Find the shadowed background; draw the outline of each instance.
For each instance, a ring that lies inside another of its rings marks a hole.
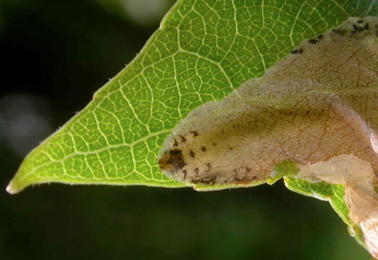
[[[327,203],[295,194],[287,190],[281,182],[271,186],[265,185],[254,188],[201,193],[188,189],[174,189],[134,187],[45,185],[27,189],[14,197],[5,193],[5,187],[13,176],[25,155],[40,142],[79,111],[91,100],[93,93],[132,60],[152,33],[158,28],[160,19],[174,2],[170,0],[32,0],[0,0],[0,60],[2,64],[0,92],[0,259],[219,259],[370,259],[369,255],[348,234],[346,226]]]

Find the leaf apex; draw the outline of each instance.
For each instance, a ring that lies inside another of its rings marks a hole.
[[[21,176],[20,171],[21,170],[17,171],[15,175],[11,180],[7,186],[6,189],[7,192],[12,195],[19,193],[31,184],[33,184],[22,179]]]
[[[16,187],[15,186],[13,180],[8,184],[7,188],[6,186],[6,190],[9,194],[13,195],[19,193],[21,190]]]

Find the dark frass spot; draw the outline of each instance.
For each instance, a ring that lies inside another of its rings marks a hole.
[[[360,32],[364,30],[362,27],[355,24],[353,25],[353,29],[352,33],[356,32]]]
[[[192,158],[195,158],[195,154],[191,149],[189,153]]]
[[[336,28],[338,29],[332,29],[332,32],[337,35],[342,36],[346,36],[344,35],[348,32],[347,31],[342,29]]]
[[[181,138],[181,142],[186,142],[186,138],[185,137],[180,135],[179,137]]]
[[[310,39],[309,42],[311,44],[317,44],[318,42],[318,40],[314,39]]]
[[[202,146],[201,150],[204,152],[208,151],[207,150],[205,146]]]
[[[187,170],[184,170],[182,171],[184,176],[183,179],[184,181],[186,178],[187,174]]]
[[[208,185],[211,186],[215,184],[216,182],[217,177],[215,176],[210,176],[212,177],[208,177],[201,179],[196,180],[196,183],[200,183],[204,185]]]
[[[301,49],[294,49],[292,52],[291,50],[291,54],[302,54],[303,52],[303,48],[299,48]]]
[[[207,168],[206,173],[209,173],[211,170],[211,163],[207,163]]]
[[[167,171],[174,172],[172,171],[177,171],[183,168],[186,164],[183,157],[182,152],[181,150],[170,150],[169,153],[168,153],[161,158],[158,163],[160,167],[160,169]]]

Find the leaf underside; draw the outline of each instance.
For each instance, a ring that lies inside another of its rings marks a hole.
[[[153,34],[136,58],[96,93],[92,101],[78,114],[31,152],[25,159],[7,189],[11,193],[16,193],[33,184],[54,182],[72,184],[146,185],[164,187],[183,187],[188,186],[163,176],[157,164],[157,155],[164,141],[178,121],[195,108],[209,101],[221,99],[249,79],[261,76],[267,69],[289,53],[300,41],[326,31],[352,16],[378,15],[377,1],[332,0],[282,1],[182,0],[177,2],[164,18],[159,29]],[[332,185],[325,183],[312,184],[286,177],[285,182],[288,188],[301,194],[329,200],[335,210],[348,225],[353,228],[348,217],[348,210],[343,200],[344,188],[340,185]],[[196,187],[201,190],[207,187]]]

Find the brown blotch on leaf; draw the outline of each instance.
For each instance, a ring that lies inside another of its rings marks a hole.
[[[195,158],[195,154],[191,149],[189,153],[192,158]]]
[[[185,137],[180,135],[179,137],[181,138],[181,142],[186,142],[186,138]]]
[[[186,164],[183,157],[182,152],[181,150],[170,150],[169,153],[168,153],[161,158],[158,162],[159,166],[161,170],[170,171],[170,172],[177,171],[183,168]]]
[[[176,139],[174,139],[174,143],[173,146],[177,147],[178,145],[178,143]]]
[[[201,150],[204,152],[208,151],[207,150],[205,146],[202,146]]]

